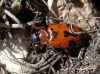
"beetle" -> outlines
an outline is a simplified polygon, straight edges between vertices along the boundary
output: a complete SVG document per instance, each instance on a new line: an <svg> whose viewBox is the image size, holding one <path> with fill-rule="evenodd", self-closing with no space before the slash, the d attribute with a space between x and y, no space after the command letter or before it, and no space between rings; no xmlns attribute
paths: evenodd
<svg viewBox="0 0 100 74"><path fill-rule="evenodd" d="M72 31L76 32L80 32L80 30L77 26L73 25L72 26L71 28L70 25L65 23L61 23L63 24L51 24L46 28L40 27L42 28L37 28L38 30L31 35L32 36L27 39L32 43L33 43L33 46L35 50L37 50L35 46L36 45L40 47L46 44L49 44L53 49L57 48L61 48L65 50L67 52L71 51L66 49L70 49L71 47L78 46L80 42L81 36L80 34L72 33Z"/></svg>

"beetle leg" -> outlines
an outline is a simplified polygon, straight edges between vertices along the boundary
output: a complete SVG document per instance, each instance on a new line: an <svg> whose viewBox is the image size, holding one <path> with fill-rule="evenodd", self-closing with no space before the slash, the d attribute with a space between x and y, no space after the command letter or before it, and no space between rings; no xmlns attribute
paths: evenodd
<svg viewBox="0 0 100 74"><path fill-rule="evenodd" d="M44 46L44 44L42 44L38 45L38 47L36 49L36 51L40 50L41 51Z"/></svg>
<svg viewBox="0 0 100 74"><path fill-rule="evenodd" d="M37 12L33 21L35 22L32 24L32 29L35 28L35 29L39 29L46 28L44 26L38 27L37 27L35 23L36 23L36 18L38 17L39 13L40 12Z"/></svg>
<svg viewBox="0 0 100 74"><path fill-rule="evenodd" d="M53 50L58 56L59 54L63 63L64 61L63 55L59 53L59 52L55 50L56 49L52 47Z"/></svg>
<svg viewBox="0 0 100 74"><path fill-rule="evenodd" d="M40 48L41 51L44 46L44 44L41 44L39 48Z"/></svg>
<svg viewBox="0 0 100 74"><path fill-rule="evenodd" d="M34 53L37 55L36 49L34 45L34 43L32 43L32 46L34 50Z"/></svg>
<svg viewBox="0 0 100 74"><path fill-rule="evenodd" d="M32 27L36 29L44 29L45 27L44 26L38 27L37 28L36 24L33 24Z"/></svg>
<svg viewBox="0 0 100 74"><path fill-rule="evenodd" d="M64 51L68 53L69 52L65 47Z"/></svg>
<svg viewBox="0 0 100 74"><path fill-rule="evenodd" d="M33 41L31 44L33 50L32 51L29 57L29 59L32 58L32 57L35 53L36 57L38 57L37 53L36 49L37 50ZM31 62L32 64L34 60L31 60Z"/></svg>
<svg viewBox="0 0 100 74"><path fill-rule="evenodd" d="M38 27L35 25L36 21L37 16L38 18L39 12L37 12L33 21L34 21L33 26L32 24L32 28L38 29L45 28L43 26L39 27Z"/></svg>

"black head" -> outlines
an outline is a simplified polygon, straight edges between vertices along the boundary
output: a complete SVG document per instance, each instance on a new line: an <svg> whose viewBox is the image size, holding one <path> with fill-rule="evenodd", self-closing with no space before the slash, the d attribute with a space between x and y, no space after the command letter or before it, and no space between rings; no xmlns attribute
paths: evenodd
<svg viewBox="0 0 100 74"><path fill-rule="evenodd" d="M40 42L40 39L38 33L34 33L30 36L32 37L27 38L30 43L35 43L36 44Z"/></svg>

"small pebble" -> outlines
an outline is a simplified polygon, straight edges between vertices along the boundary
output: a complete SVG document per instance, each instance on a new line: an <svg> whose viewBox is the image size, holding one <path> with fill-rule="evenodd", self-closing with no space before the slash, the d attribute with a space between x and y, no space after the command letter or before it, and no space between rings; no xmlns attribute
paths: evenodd
<svg viewBox="0 0 100 74"><path fill-rule="evenodd" d="M59 70L57 70L57 74L60 74Z"/></svg>
<svg viewBox="0 0 100 74"><path fill-rule="evenodd" d="M75 68L72 68L71 73L74 74L75 74Z"/></svg>
<svg viewBox="0 0 100 74"><path fill-rule="evenodd" d="M82 62L78 61L77 60L77 65L80 66L82 65Z"/></svg>
<svg viewBox="0 0 100 74"><path fill-rule="evenodd" d="M62 72L65 70L62 68L59 70Z"/></svg>

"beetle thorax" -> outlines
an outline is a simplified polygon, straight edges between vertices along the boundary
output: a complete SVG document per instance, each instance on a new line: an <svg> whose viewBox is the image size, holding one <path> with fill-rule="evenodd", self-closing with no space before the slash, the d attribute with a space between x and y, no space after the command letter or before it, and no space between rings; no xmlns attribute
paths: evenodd
<svg viewBox="0 0 100 74"><path fill-rule="evenodd" d="M40 30L39 33L40 43L42 44L46 44L48 41L48 37L49 39L48 34L46 30Z"/></svg>

